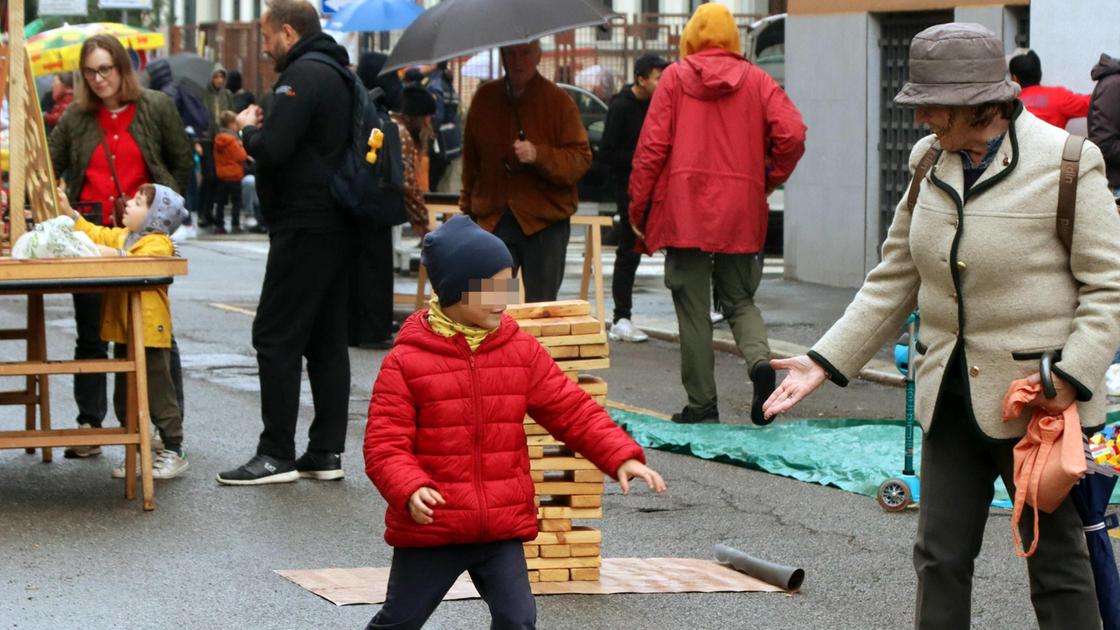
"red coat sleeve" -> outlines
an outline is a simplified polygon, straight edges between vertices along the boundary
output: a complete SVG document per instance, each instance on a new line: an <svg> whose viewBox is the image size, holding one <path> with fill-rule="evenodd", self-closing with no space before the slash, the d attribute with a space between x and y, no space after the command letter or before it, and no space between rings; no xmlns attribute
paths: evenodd
<svg viewBox="0 0 1120 630"><path fill-rule="evenodd" d="M765 116L769 145L767 150L768 166L766 181L768 187L773 188L784 183L792 174L796 165L804 153L807 128L801 115L780 85L765 72L757 71L761 81L760 91L761 99L765 106Z"/></svg>
<svg viewBox="0 0 1120 630"><path fill-rule="evenodd" d="M1064 90L1064 96L1062 108L1062 113L1068 118L1076 118L1087 117L1090 105L1091 95L1085 94L1078 94L1068 90Z"/></svg>
<svg viewBox="0 0 1120 630"><path fill-rule="evenodd" d="M424 471L414 453L417 434L417 411L413 397L403 375L397 353L391 352L385 359L374 385L364 440L364 455L367 475L390 505L405 509L412 493L425 486L438 490L428 473Z"/></svg>
<svg viewBox="0 0 1120 630"><path fill-rule="evenodd" d="M653 192L668 159L673 135L675 111L676 92L680 89L676 66L669 66L660 80L649 107L634 155L628 191L630 201L629 210L631 225L645 230L647 208L653 196Z"/></svg>
<svg viewBox="0 0 1120 630"><path fill-rule="evenodd" d="M543 347L534 342L531 364L532 377L528 405L528 414L554 436L588 459L606 474L615 477L618 469L626 460L635 459L645 463L644 454L640 446L615 423L601 406L561 371Z"/></svg>

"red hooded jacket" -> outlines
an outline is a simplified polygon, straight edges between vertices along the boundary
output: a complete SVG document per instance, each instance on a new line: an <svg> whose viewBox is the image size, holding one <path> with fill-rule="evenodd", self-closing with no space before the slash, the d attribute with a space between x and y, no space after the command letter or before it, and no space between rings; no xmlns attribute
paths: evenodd
<svg viewBox="0 0 1120 630"><path fill-rule="evenodd" d="M629 458L644 462L643 450L611 420L605 411L563 373L536 339L523 332L508 314L473 354L462 335L446 338L431 330L426 309L411 316L402 327L374 385L364 443L366 473L387 501L385 542L395 547L424 547L515 539L532 540L538 531L524 421L526 414L611 476ZM409 515L408 502L414 491L425 486L438 490L447 504L435 507L434 523L418 525Z"/></svg>
<svg viewBox="0 0 1120 630"><path fill-rule="evenodd" d="M691 54L665 70L653 97L634 158L629 188L631 224L643 231L646 238L636 246L647 254L665 248L695 248L714 253L757 253L764 248L768 219L767 190L786 182L804 151L806 127L801 116L783 90L769 75L730 51L714 48Z"/></svg>

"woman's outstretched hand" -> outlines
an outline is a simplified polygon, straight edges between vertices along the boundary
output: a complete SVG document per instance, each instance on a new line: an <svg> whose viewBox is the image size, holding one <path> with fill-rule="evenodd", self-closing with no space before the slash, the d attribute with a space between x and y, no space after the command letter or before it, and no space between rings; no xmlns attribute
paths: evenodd
<svg viewBox="0 0 1120 630"><path fill-rule="evenodd" d="M775 371L788 370L789 373L763 406L764 415L768 420L791 409L828 379L824 369L805 354L787 359L773 360L769 362Z"/></svg>

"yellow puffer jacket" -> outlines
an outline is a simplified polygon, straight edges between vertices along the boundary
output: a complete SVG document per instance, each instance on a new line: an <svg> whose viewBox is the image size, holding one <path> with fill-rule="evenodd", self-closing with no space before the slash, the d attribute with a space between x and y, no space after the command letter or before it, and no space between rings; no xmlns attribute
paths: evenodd
<svg viewBox="0 0 1120 630"><path fill-rule="evenodd" d="M142 291L141 306L144 329L144 346L152 348L171 348L172 329L169 298L165 287ZM128 305L126 293L110 293L105 295L102 306L101 336L103 340L118 343L128 343ZM123 250L129 230L122 228L103 227L95 225L80 217L75 224L75 229L84 232L97 244ZM128 256L174 256L174 250L170 238L163 234L148 234L137 240L127 251Z"/></svg>

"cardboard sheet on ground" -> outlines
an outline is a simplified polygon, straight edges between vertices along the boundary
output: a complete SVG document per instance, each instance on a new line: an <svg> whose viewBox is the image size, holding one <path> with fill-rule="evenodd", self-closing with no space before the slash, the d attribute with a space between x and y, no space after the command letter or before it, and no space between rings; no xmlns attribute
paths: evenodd
<svg viewBox="0 0 1120 630"><path fill-rule="evenodd" d="M620 558L603 560L600 582L541 582L531 584L536 595L571 594L672 593L747 592L786 592L779 587L771 585L713 561L682 558L655 558L649 559ZM381 604L384 600L389 574L389 568L332 568L304 570L279 570L275 572L301 587L339 606L362 604ZM472 599L480 597L465 573L452 587L444 600Z"/></svg>
<svg viewBox="0 0 1120 630"><path fill-rule="evenodd" d="M900 474L903 465L904 423L900 420L827 419L789 421L766 426L715 424L679 424L631 411L610 408L611 416L642 446L743 466L807 482L834 487L874 498L881 483ZM1002 482L995 482L995 501L1006 503L1009 499ZM921 431L918 427L915 437L915 465L921 465ZM1114 412L1107 417L1110 424L1120 421L1120 413ZM1111 501L1120 504L1120 485Z"/></svg>

